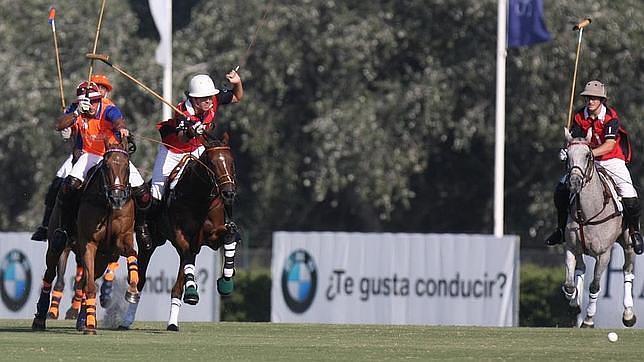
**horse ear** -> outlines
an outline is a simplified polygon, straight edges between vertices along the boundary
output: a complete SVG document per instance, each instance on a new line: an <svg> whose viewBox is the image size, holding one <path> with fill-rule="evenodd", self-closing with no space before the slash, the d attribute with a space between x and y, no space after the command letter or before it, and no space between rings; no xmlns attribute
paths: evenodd
<svg viewBox="0 0 644 362"><path fill-rule="evenodd" d="M589 128L587 132L586 137L585 137L587 142L589 143L591 142L592 134L592 128Z"/></svg>
<svg viewBox="0 0 644 362"><path fill-rule="evenodd" d="M564 130L565 138L568 143L572 141L572 136L568 128L564 127Z"/></svg>

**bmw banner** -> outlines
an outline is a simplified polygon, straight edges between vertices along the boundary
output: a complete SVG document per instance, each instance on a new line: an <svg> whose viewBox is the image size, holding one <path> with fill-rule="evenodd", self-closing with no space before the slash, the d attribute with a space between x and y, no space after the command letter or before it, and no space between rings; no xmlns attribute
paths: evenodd
<svg viewBox="0 0 644 362"><path fill-rule="evenodd" d="M519 266L519 238L515 236L494 237L487 235L303 232L274 232L273 237L271 315L271 322L445 325L518 326Z"/></svg>
<svg viewBox="0 0 644 362"><path fill-rule="evenodd" d="M6 232L0 234L0 318L14 319L33 318L36 308L45 269L45 259L47 243L31 241L29 232ZM164 246L158 247L154 252L147 271L147 282L141 294L141 299L136 315L136 320L146 320L167 321L170 309L170 295L177 273L179 258L175 250L167 241ZM197 306L184 305L179 314L180 321L219 321L219 296L216 290L216 280L219 275L219 260L214 251L204 247L198 256L195 273L201 298ZM127 306L124 296L126 287L127 271L125 258L121 258L119 262L120 266L117 270L111 302L103 308L99 303L97 313L99 324L107 318L118 323ZM73 287L76 267L75 258L70 254L66 270L64 294L60 306L60 319L65 318L65 312L69 309L74 292ZM102 278L97 280L97 286L100 290Z"/></svg>

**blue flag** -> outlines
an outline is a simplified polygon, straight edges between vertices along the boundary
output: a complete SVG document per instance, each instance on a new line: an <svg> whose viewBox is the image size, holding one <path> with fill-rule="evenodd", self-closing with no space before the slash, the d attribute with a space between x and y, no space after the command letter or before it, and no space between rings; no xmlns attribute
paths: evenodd
<svg viewBox="0 0 644 362"><path fill-rule="evenodd" d="M549 41L551 37L545 25L543 17L543 4L542 0L509 0L508 19L508 47L513 47L528 46L537 43Z"/></svg>

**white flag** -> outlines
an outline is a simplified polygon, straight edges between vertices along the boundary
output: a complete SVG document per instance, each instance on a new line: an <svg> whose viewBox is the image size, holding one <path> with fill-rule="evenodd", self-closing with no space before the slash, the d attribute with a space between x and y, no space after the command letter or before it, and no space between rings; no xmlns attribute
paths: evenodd
<svg viewBox="0 0 644 362"><path fill-rule="evenodd" d="M160 36L160 42L156 50L155 57L156 61L160 64L166 66L171 63L172 49L172 0L148 0L153 19Z"/></svg>

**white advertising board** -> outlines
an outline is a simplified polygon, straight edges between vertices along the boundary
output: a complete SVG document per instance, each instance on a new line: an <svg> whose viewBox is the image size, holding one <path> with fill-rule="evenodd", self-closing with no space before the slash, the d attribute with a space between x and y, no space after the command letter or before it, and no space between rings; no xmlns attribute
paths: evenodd
<svg viewBox="0 0 644 362"><path fill-rule="evenodd" d="M45 267L46 243L30 241L31 233L0 233L0 318L16 319L33 318L42 283ZM170 243L166 244L156 249L147 271L147 280L136 315L136 320L159 321L167 321L170 309L170 291L176 279L179 261L178 255ZM179 321L218 321L219 298L216 289L216 280L219 275L219 257L210 248L203 248L197 257L196 270L196 278L199 286L200 302L195 306L183 304L179 317ZM72 253L68 261L64 294L60 309L62 318L69 307L74 293L73 283L76 264ZM115 281L118 285L113 296L114 300L124 305L124 294L117 295L116 291L125 287L127 275L127 263L124 257L119 260L120 267L117 269ZM98 305L97 312L99 322L105 315L105 310ZM102 278L97 282L99 289Z"/></svg>
<svg viewBox="0 0 644 362"><path fill-rule="evenodd" d="M519 264L519 239L515 236L495 237L487 235L299 232L275 232L273 236L271 314L272 322L291 322L450 325L518 326Z"/></svg>

